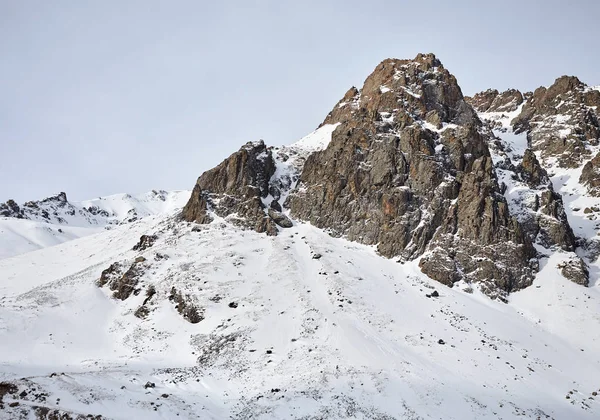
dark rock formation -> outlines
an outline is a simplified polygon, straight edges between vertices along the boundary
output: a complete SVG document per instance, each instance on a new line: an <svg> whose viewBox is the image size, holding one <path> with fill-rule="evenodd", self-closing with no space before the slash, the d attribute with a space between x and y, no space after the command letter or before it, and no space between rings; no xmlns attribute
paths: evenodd
<svg viewBox="0 0 600 420"><path fill-rule="evenodd" d="M284 228L289 228L293 226L293 224L291 220L286 216L279 211L275 210L272 207L268 209L268 214L271 219L279 226L280 226Z"/></svg>
<svg viewBox="0 0 600 420"><path fill-rule="evenodd" d="M531 149L526 149L518 170L526 183L532 188L536 188L540 186L546 186L550 184L550 181L546 171L541 166L534 153Z"/></svg>
<svg viewBox="0 0 600 420"><path fill-rule="evenodd" d="M123 271L125 266L118 262L111 264L111 266L103 271L99 280L98 281L98 286L101 287L108 285L109 289L113 291L113 297L117 299L124 300L133 294L139 293L139 291L136 287L141 276L143 275L147 268L146 259L143 257L138 257L124 273Z"/></svg>
<svg viewBox="0 0 600 420"><path fill-rule="evenodd" d="M517 132L527 131L530 144L533 150L541 153L542 160L555 159L558 166L565 168L574 168L579 166L590 153L586 145L597 145L600 137L600 125L597 114L600 104L600 91L589 88L576 77L562 76L556 80L554 84L547 88L543 87L536 89L532 96L528 98L524 105L521 114L512 122Z"/></svg>
<svg viewBox="0 0 600 420"><path fill-rule="evenodd" d="M539 201L539 210L545 217L541 216L536 219L537 226L539 227L538 233L540 236L539 240L545 247L556 245L567 251L574 251L577 243L576 238L568 221L565 211L562 196L550 189L541 193Z"/></svg>
<svg viewBox="0 0 600 420"><path fill-rule="evenodd" d="M156 235L141 235L140 239L136 245L134 245L133 250L136 251L141 251L145 250L153 245L158 238L158 236Z"/></svg>
<svg viewBox="0 0 600 420"><path fill-rule="evenodd" d="M523 102L524 98L520 91L514 89L510 89L501 93L494 89L490 89L476 94L472 97L465 97L465 100L478 112L514 112Z"/></svg>
<svg viewBox="0 0 600 420"><path fill-rule="evenodd" d="M600 153L593 158L584 165L579 181L579 182L587 187L589 194L595 197L600 197Z"/></svg>
<svg viewBox="0 0 600 420"><path fill-rule="evenodd" d="M170 301L175 303L176 310L189 322L193 324L198 323L204 319L204 315L203 310L193 303L190 296L185 296L179 291L174 287L172 287L169 297Z"/></svg>
<svg viewBox="0 0 600 420"><path fill-rule="evenodd" d="M558 246L567 251L573 251L576 246L576 239L568 222L561 195L555 192L547 172L537 158L533 149L527 148L524 153L514 150L515 144L502 139L502 133L509 131L510 117L507 113L518 110L519 105L524 104L524 99L529 102L523 105L523 109L527 108L533 100L533 94L524 96L516 90L509 90L500 94L494 90L488 90L473 96L469 101L479 111L487 129L493 130L500 136L493 139L489 146L495 157L495 169L502 180L501 191L505 193L512 213L520 222L524 232L532 242L536 242L546 247Z"/></svg>
<svg viewBox="0 0 600 420"><path fill-rule="evenodd" d="M562 275L566 278L575 283L587 287L589 284L589 273L588 268L584 261L581 258L577 257L570 260L564 262L558 265L561 270Z"/></svg>
<svg viewBox="0 0 600 420"><path fill-rule="evenodd" d="M334 132L328 149L309 155L300 178L300 187L291 193L287 202L293 216L352 240L377 245L380 253L387 257L397 256L412 259L423 255L421 266L424 273L448 286L459 280L482 282L491 296L529 286L536 270L535 251L516 220L512 219L505 200L499 190L487 144L489 139L474 111L465 101L456 80L433 55L419 55L413 60L384 60L366 80L361 90L350 89L325 120L323 124L342 123Z"/></svg>
<svg viewBox="0 0 600 420"><path fill-rule="evenodd" d="M15 201L10 199L5 203L0 203L0 216L5 217L12 217L21 219L25 217L23 211Z"/></svg>
<svg viewBox="0 0 600 420"><path fill-rule="evenodd" d="M199 178L193 190L191 198L182 211L183 220L205 224L212 221L211 212L230 221L239 226L272 235L277 235L276 222L268 215L263 199L269 195L269 182L275 171L275 165L271 152L262 141L257 142L249 142L215 168L205 172Z"/></svg>
<svg viewBox="0 0 600 420"><path fill-rule="evenodd" d="M514 204L520 207L518 217L524 230L532 242L537 242L546 247L558 246L565 251L573 251L576 246L576 239L568 220L561 195L555 192L546 170L542 167L531 149L526 149L522 159L514 170L515 174L531 189L530 194L535 198L531 203L524 199Z"/></svg>

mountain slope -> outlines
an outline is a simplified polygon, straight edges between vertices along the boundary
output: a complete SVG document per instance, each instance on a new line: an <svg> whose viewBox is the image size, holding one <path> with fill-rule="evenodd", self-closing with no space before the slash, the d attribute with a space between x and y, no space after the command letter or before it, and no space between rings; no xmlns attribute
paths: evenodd
<svg viewBox="0 0 600 420"><path fill-rule="evenodd" d="M65 192L39 201L31 201L20 205L11 200L0 204L0 259L54 245L99 232L119 224L129 223L154 214L171 212L181 208L190 196L188 191L153 191L135 196L127 194L120 194L79 202L68 202Z"/></svg>
<svg viewBox="0 0 600 420"><path fill-rule="evenodd" d="M532 288L513 294L514 303L494 303L482 295L442 287L419 272L417 262L399 264L377 255L373 248L334 238L315 228L300 223L275 238L239 229L219 220L203 227L178 223L170 217L151 217L135 223L30 254L0 261L2 296L0 314L3 345L0 352L2 378L16 384L19 393L7 394L0 415L18 419L18 413L33 406L115 418L256 418L512 418L518 414L528 418L596 418L600 409L591 392L598 392L599 363L593 350L598 347L600 319L583 316L600 310L597 288L583 290L561 277L551 263L544 266ZM145 268L136 286L141 290L122 301L111 299L108 287L98 288L94 282L115 260L128 264L143 256ZM178 311L172 288L198 308L204 319L191 324ZM153 246L141 252L131 250L141 233L153 232L159 237ZM134 316L154 287L144 319ZM537 292L544 291L544 306L537 303ZM426 297L436 290L440 297ZM156 386L143 388L148 381Z"/></svg>

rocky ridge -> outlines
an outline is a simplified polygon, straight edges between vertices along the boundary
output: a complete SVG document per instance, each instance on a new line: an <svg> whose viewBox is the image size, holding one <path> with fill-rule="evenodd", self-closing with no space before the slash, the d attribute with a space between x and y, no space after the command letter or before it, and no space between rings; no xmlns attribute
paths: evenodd
<svg viewBox="0 0 600 420"><path fill-rule="evenodd" d="M477 282L490 296L499 296L530 285L537 269L536 251L517 220L512 217L497 180L488 146L491 138L473 109L465 100L455 79L432 54L420 55L413 60L384 60L366 80L362 89L351 88L323 122L320 129L336 127L326 148L314 151L307 157L300 171L297 185L288 185L289 196L282 202L275 188L277 160L263 143L247 145L216 168L203 174L197 182L192 198L182 213L186 221L209 222L211 210L220 217L242 216L242 225L273 234L277 233L267 208L275 203L295 219L308 221L334 235L376 246L383 256L405 259L421 258L422 271L444 284Z"/></svg>
<svg viewBox="0 0 600 420"><path fill-rule="evenodd" d="M598 124L598 103L600 91L596 88L590 88L574 77L563 76L559 78L548 88L540 87L533 93L522 94L514 89L500 93L494 90L489 90L467 98L491 132L498 138L490 144L490 149L495 157L495 168L513 214L517 216L532 241L547 249L556 246L571 255L561 265L563 275L576 283L587 286L589 282L589 272L586 264L596 261L598 242L595 234L600 226L580 223L579 207L565 205L565 196L570 203L579 202L585 203L584 217L588 223L597 219L596 169L599 137ZM578 237L570 223L576 223Z"/></svg>
<svg viewBox="0 0 600 420"><path fill-rule="evenodd" d="M579 169L578 178L592 196L600 189L597 150L599 131L597 107L600 102L600 90L588 87L574 77L560 77L552 86L523 94L514 88L501 93L492 89L465 98L455 78L433 54L420 54L413 60L388 59L379 64L360 89L352 86L331 111L317 130L331 135L316 148L301 149L298 144L281 148L266 147L262 141L248 144L198 179L192 195L182 214L184 220L208 224L217 216L243 227L276 236L279 230L293 225L292 220L307 221L331 234L377 247L378 253L404 261L419 259L422 272L448 286L476 283L488 296L504 298L508 293L531 285L541 258L546 249L559 249L575 262L567 272L580 268L579 284L588 275L585 261L575 254L577 247L597 253L597 243L575 235L560 187L556 182L555 169Z"/></svg>
<svg viewBox="0 0 600 420"><path fill-rule="evenodd" d="M58 225L65 225L85 227L90 226L109 226L130 223L134 222L142 218L155 213L157 209L177 207L177 202L181 201L181 197L186 198L187 192L183 191L175 191L169 192L162 190L153 190L147 193L135 196L128 194L120 194L79 202L69 202L65 191L41 200L25 202L19 205L15 200L9 199L4 203L0 203L0 217L29 220Z"/></svg>

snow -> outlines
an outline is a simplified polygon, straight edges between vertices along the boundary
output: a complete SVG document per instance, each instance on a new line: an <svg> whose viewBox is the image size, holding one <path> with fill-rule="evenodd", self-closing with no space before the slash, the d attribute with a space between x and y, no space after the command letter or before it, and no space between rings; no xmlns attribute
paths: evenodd
<svg viewBox="0 0 600 420"><path fill-rule="evenodd" d="M416 98L421 98L421 95L414 92L410 89L404 86L400 86L406 93Z"/></svg>
<svg viewBox="0 0 600 420"><path fill-rule="evenodd" d="M333 131L339 126L339 122L335 124L326 124L289 146L287 147L301 150L310 153L317 151L324 150L330 142Z"/></svg>
<svg viewBox="0 0 600 420"><path fill-rule="evenodd" d="M152 191L134 196L127 194L118 194L80 202L59 203L55 202L37 202L39 208L47 211L50 216L48 220L37 214L27 213L31 219L23 219L0 217L0 259L10 257L42 248L59 244L70 240L97 233L118 224L157 214L172 213L183 207L189 198L191 191ZM87 209L94 208L96 214L90 213Z"/></svg>
<svg viewBox="0 0 600 420"><path fill-rule="evenodd" d="M558 266L575 254L536 246L542 255L541 269L531 287L510 295L508 304L490 300L474 285L462 283L450 289L421 274L418 261L399 262L379 256L374 248L333 237L307 223L298 222L275 237L242 230L215 215L212 224L198 225L179 221L176 215L190 195L182 192L153 192L140 196L119 195L72 204L75 209L98 207L111 216L96 218L65 217L64 223L0 218L0 366L0 380L18 384L18 393L5 395L0 419L14 419L29 407L40 406L83 415L100 415L109 419L309 419L364 419L379 418L438 419L557 418L597 419L600 415L600 404L592 393L600 391L600 301L599 264L590 263L591 287L580 287L561 276ZM298 181L301 167L310 154L327 148L337 125L325 125L294 144L273 149L276 169L271 182L279 182L281 204ZM570 223L590 240L596 233L594 223L575 208L596 203L577 182L581 169L552 172L554 187L563 193ZM123 301L112 298L110 291L95 284L103 271L116 261L128 268L140 255L146 259L138 291ZM505 146L507 157L517 165L527 146L526 136L513 134L510 123L515 113L486 116L499 123L495 132ZM204 319L195 325L185 321L169 298L174 287L202 311ZM509 171L497 169L498 179L506 181L508 204L528 199L532 191L511 180ZM140 252L132 249L142 234L157 234L154 246ZM151 310L144 320L133 315L143 303ZM439 130L423 122L423 126L438 133L456 126L446 125ZM148 287L154 287L157 293L145 304ZM491 152L495 162L505 158L496 150ZM436 289L440 297L427 297ZM7 405L15 399L19 407Z"/></svg>
<svg viewBox="0 0 600 420"><path fill-rule="evenodd" d="M373 248L335 238L309 225L299 223L275 237L239 230L220 219L193 232L192 225L175 223L171 216L156 215L92 236L0 261L0 360L0 380L15 380L22 389L33 384L49 394L46 402L36 404L84 414L97 414L116 419L145 418L250 418L269 419L314 417L337 418L427 418L471 419L551 416L555 418L597 418L600 408L589 396L599 388L600 365L594 351L600 343L599 289L583 289L558 276L552 261L545 264L533 288L514 294L509 304L496 303L478 294L444 287L421 274L416 261L402 264L378 256ZM113 300L107 291L94 285L102 270L115 261L131 261L139 254L131 250L141 233L158 232L159 241L141 254L152 264L142 279L144 286L155 285L158 297L147 320L132 316L145 297L143 292L124 301ZM205 319L196 325L185 321L166 298L172 286L192 296L204 309ZM168 260L154 261L155 253L168 255ZM148 380L157 384L153 390L142 387ZM440 298L426 298L434 289L439 291ZM0 418L12 418L8 406ZM208 344L221 343L217 353ZM239 302L236 309L229 308L228 302ZM565 394L577 389L568 401Z"/></svg>
<svg viewBox="0 0 600 420"><path fill-rule="evenodd" d="M16 255L59 244L74 239L102 231L102 228L94 227L83 228L79 227L62 226L29 220L8 218L0 218L0 259L7 258Z"/></svg>

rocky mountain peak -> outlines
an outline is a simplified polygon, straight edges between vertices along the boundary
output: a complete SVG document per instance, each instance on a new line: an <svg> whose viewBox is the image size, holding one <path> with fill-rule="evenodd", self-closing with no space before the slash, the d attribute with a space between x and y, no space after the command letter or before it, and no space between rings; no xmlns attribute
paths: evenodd
<svg viewBox="0 0 600 420"><path fill-rule="evenodd" d="M292 216L329 230L332 234L368 244L376 244L379 252L385 256L406 259L421 258L421 268L429 276L448 285L461 281L480 282L490 295L498 295L527 286L532 280L536 267L530 262L535 252L517 221L513 220L498 185L488 147L490 138L473 109L465 100L454 76L432 55L419 55L413 60L384 60L365 81L362 89L350 89L329 114L323 124L339 123L327 148L308 157L301 174L298 188L291 193L287 204Z"/></svg>
<svg viewBox="0 0 600 420"><path fill-rule="evenodd" d="M427 121L437 126L443 123L476 123L477 119L470 107L466 106L459 86L456 80L433 54L419 54L412 60L387 59L381 62L367 78L361 90L352 87L338 103L324 121L322 125L346 122L358 118L364 121L369 120L374 123L388 121L392 118L399 124L406 126L418 121Z"/></svg>
<svg viewBox="0 0 600 420"><path fill-rule="evenodd" d="M375 246L379 253L402 261L418 259L421 270L430 277L447 285L476 283L489 296L503 298L508 293L531 285L538 268L538 254L532 243L573 253L578 242L569 223L561 195L554 190L544 153L557 159L572 159L567 150L584 156L597 139L596 98L600 93L571 77L560 77L551 87L524 94L514 88L501 92L493 89L465 98L455 78L433 54L420 54L412 60L387 59L381 62L359 87L352 86L337 103L314 134L319 140L315 142L302 140L294 145L273 149L260 142L249 143L198 179L190 200L182 212L183 220L208 224L217 217L240 226L276 236L280 229L293 225L292 218L326 230L332 235ZM583 172L591 189L600 189L600 172L591 167Z"/></svg>

